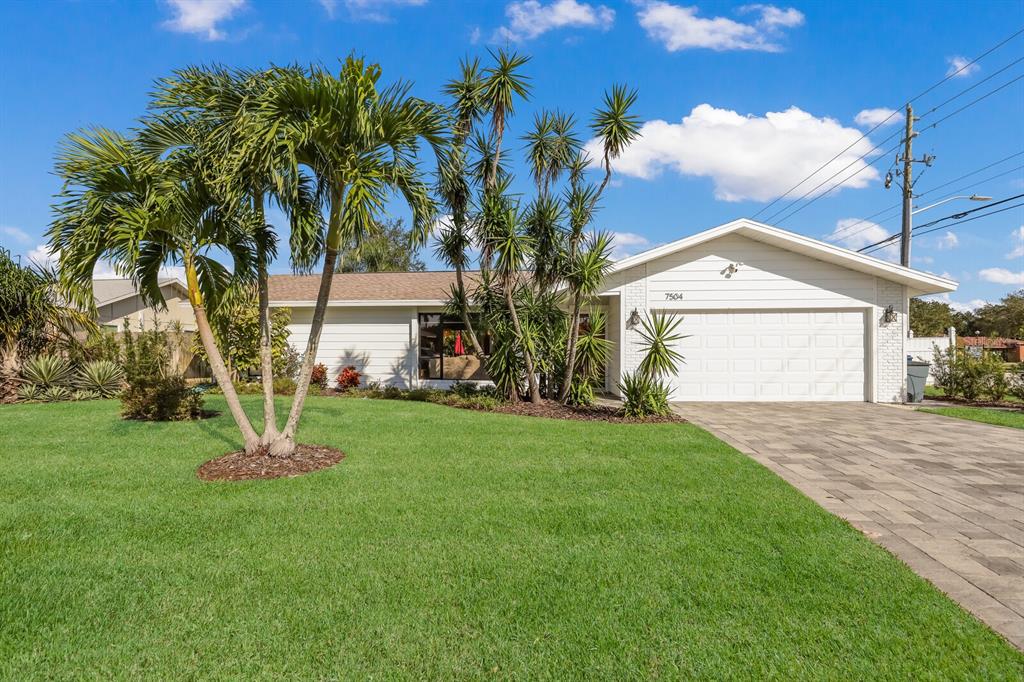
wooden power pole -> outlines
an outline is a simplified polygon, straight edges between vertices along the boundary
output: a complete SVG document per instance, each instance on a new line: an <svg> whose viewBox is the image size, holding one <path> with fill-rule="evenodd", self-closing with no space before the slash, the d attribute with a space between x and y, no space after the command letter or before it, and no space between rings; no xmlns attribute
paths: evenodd
<svg viewBox="0 0 1024 682"><path fill-rule="evenodd" d="M912 141L916 134L913 130L914 119L912 107L908 102L906 109L905 138L904 142L902 184L903 199L902 206L902 230L900 264L909 268L912 225L912 166L913 162L912 149Z"/></svg>

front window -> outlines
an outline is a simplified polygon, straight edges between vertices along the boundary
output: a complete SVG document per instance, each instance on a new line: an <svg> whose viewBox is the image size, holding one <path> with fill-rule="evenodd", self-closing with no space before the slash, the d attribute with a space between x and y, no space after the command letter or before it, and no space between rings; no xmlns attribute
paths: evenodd
<svg viewBox="0 0 1024 682"><path fill-rule="evenodd" d="M471 345L466 334L465 326L460 318L436 313L419 314L419 379L471 380L488 380L482 360L471 352ZM490 338L483 330L478 318L474 317L473 322L485 356L490 354Z"/></svg>

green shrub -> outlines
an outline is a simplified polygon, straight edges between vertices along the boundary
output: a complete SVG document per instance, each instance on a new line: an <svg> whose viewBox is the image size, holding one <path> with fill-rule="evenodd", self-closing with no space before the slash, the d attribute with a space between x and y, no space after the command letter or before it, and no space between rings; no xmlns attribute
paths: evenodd
<svg viewBox="0 0 1024 682"><path fill-rule="evenodd" d="M68 386L60 385L54 385L44 388L40 395L40 399L44 402L58 402L71 400L73 396L73 392Z"/></svg>
<svg viewBox="0 0 1024 682"><path fill-rule="evenodd" d="M1007 380L1007 392L1012 396L1024 401L1024 363L1020 363L1017 367L1016 371L1012 372Z"/></svg>
<svg viewBox="0 0 1024 682"><path fill-rule="evenodd" d="M962 348L936 349L933 356L932 371L935 385L943 389L948 397L961 397L967 400L977 400L985 396L1001 401L1010 388L1005 373L1002 360L997 354L986 352L976 355Z"/></svg>
<svg viewBox="0 0 1024 682"><path fill-rule="evenodd" d="M626 417L640 419L650 416L665 416L671 413L668 401L669 386L665 383L639 371L625 375L622 381L618 384L624 403L624 413Z"/></svg>
<svg viewBox="0 0 1024 682"><path fill-rule="evenodd" d="M74 367L66 358L54 355L39 355L28 360L24 365L22 372L23 377L30 383L36 384L42 389L58 386L66 386L70 384L74 376Z"/></svg>
<svg viewBox="0 0 1024 682"><path fill-rule="evenodd" d="M452 393L463 398L469 398L475 396L479 391L478 386L472 382L465 382L459 381L451 385L450 390Z"/></svg>
<svg viewBox="0 0 1024 682"><path fill-rule="evenodd" d="M273 388L275 395L294 395L296 388L296 383L294 379L290 377L280 377L273 380Z"/></svg>
<svg viewBox="0 0 1024 682"><path fill-rule="evenodd" d="M84 391L94 392L100 397L108 398L117 395L123 387L124 379L124 372L117 364L108 360L96 360L85 364L80 368L74 383L76 387Z"/></svg>
<svg viewBox="0 0 1024 682"><path fill-rule="evenodd" d="M122 407L122 416L126 418L153 421L178 421L198 418L202 412L202 393L190 388L182 376L167 376L169 377L139 378L130 384L121 395Z"/></svg>
<svg viewBox="0 0 1024 682"><path fill-rule="evenodd" d="M33 383L25 383L18 387L16 394L16 398L18 402L35 402L40 400L41 398L42 389L37 385Z"/></svg>

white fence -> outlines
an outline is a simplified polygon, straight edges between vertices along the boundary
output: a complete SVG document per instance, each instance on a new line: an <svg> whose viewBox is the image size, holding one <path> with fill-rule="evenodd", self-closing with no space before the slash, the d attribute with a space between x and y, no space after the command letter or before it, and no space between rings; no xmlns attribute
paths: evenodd
<svg viewBox="0 0 1024 682"><path fill-rule="evenodd" d="M933 362L935 347L944 350L956 344L955 331L951 329L947 336L929 337L913 337L907 338L905 344L906 354L915 360L921 360L929 362ZM930 385L934 382L930 372L926 383Z"/></svg>

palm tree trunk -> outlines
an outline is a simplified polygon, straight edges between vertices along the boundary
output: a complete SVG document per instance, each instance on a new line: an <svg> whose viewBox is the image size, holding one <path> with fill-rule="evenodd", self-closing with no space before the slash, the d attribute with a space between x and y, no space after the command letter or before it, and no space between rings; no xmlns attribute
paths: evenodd
<svg viewBox="0 0 1024 682"><path fill-rule="evenodd" d="M288 456L295 452L296 445L295 436L306 398L319 344L332 282L339 255L342 202L342 191L334 191L332 195L324 262L318 294L314 310L306 349L288 419L284 428L270 445L269 454L276 456Z"/></svg>
<svg viewBox="0 0 1024 682"><path fill-rule="evenodd" d="M185 260L186 276L190 302L196 318L197 329L215 379L221 388L229 409L242 434L245 454L253 454L259 450L261 445L260 439L243 409L222 356L217 345L207 316L203 299L198 287L198 280L195 268L190 259Z"/></svg>
<svg viewBox="0 0 1024 682"><path fill-rule="evenodd" d="M259 317L260 331L260 351L261 377L263 392L263 403L264 425L261 443L270 444L278 435L274 397L273 357L272 352L272 327L269 306L268 277L264 254L259 254L260 262L258 276Z"/></svg>
<svg viewBox="0 0 1024 682"><path fill-rule="evenodd" d="M465 292L463 273L463 268L461 263L456 263L456 285L458 290L458 294L462 303L460 314L472 347L474 355L483 361L484 358L483 348L479 343L469 315L469 302Z"/></svg>
<svg viewBox="0 0 1024 682"><path fill-rule="evenodd" d="M575 363L578 339L578 331L581 311L582 297L578 292L573 292L573 304L571 316L566 357L566 365L559 397L559 401L567 402L575 372Z"/></svg>
<svg viewBox="0 0 1024 682"><path fill-rule="evenodd" d="M531 402L535 404L539 404L543 402L539 389L532 356L525 342L518 314L513 299L511 282L507 282L505 288L505 296L511 319L523 353Z"/></svg>

